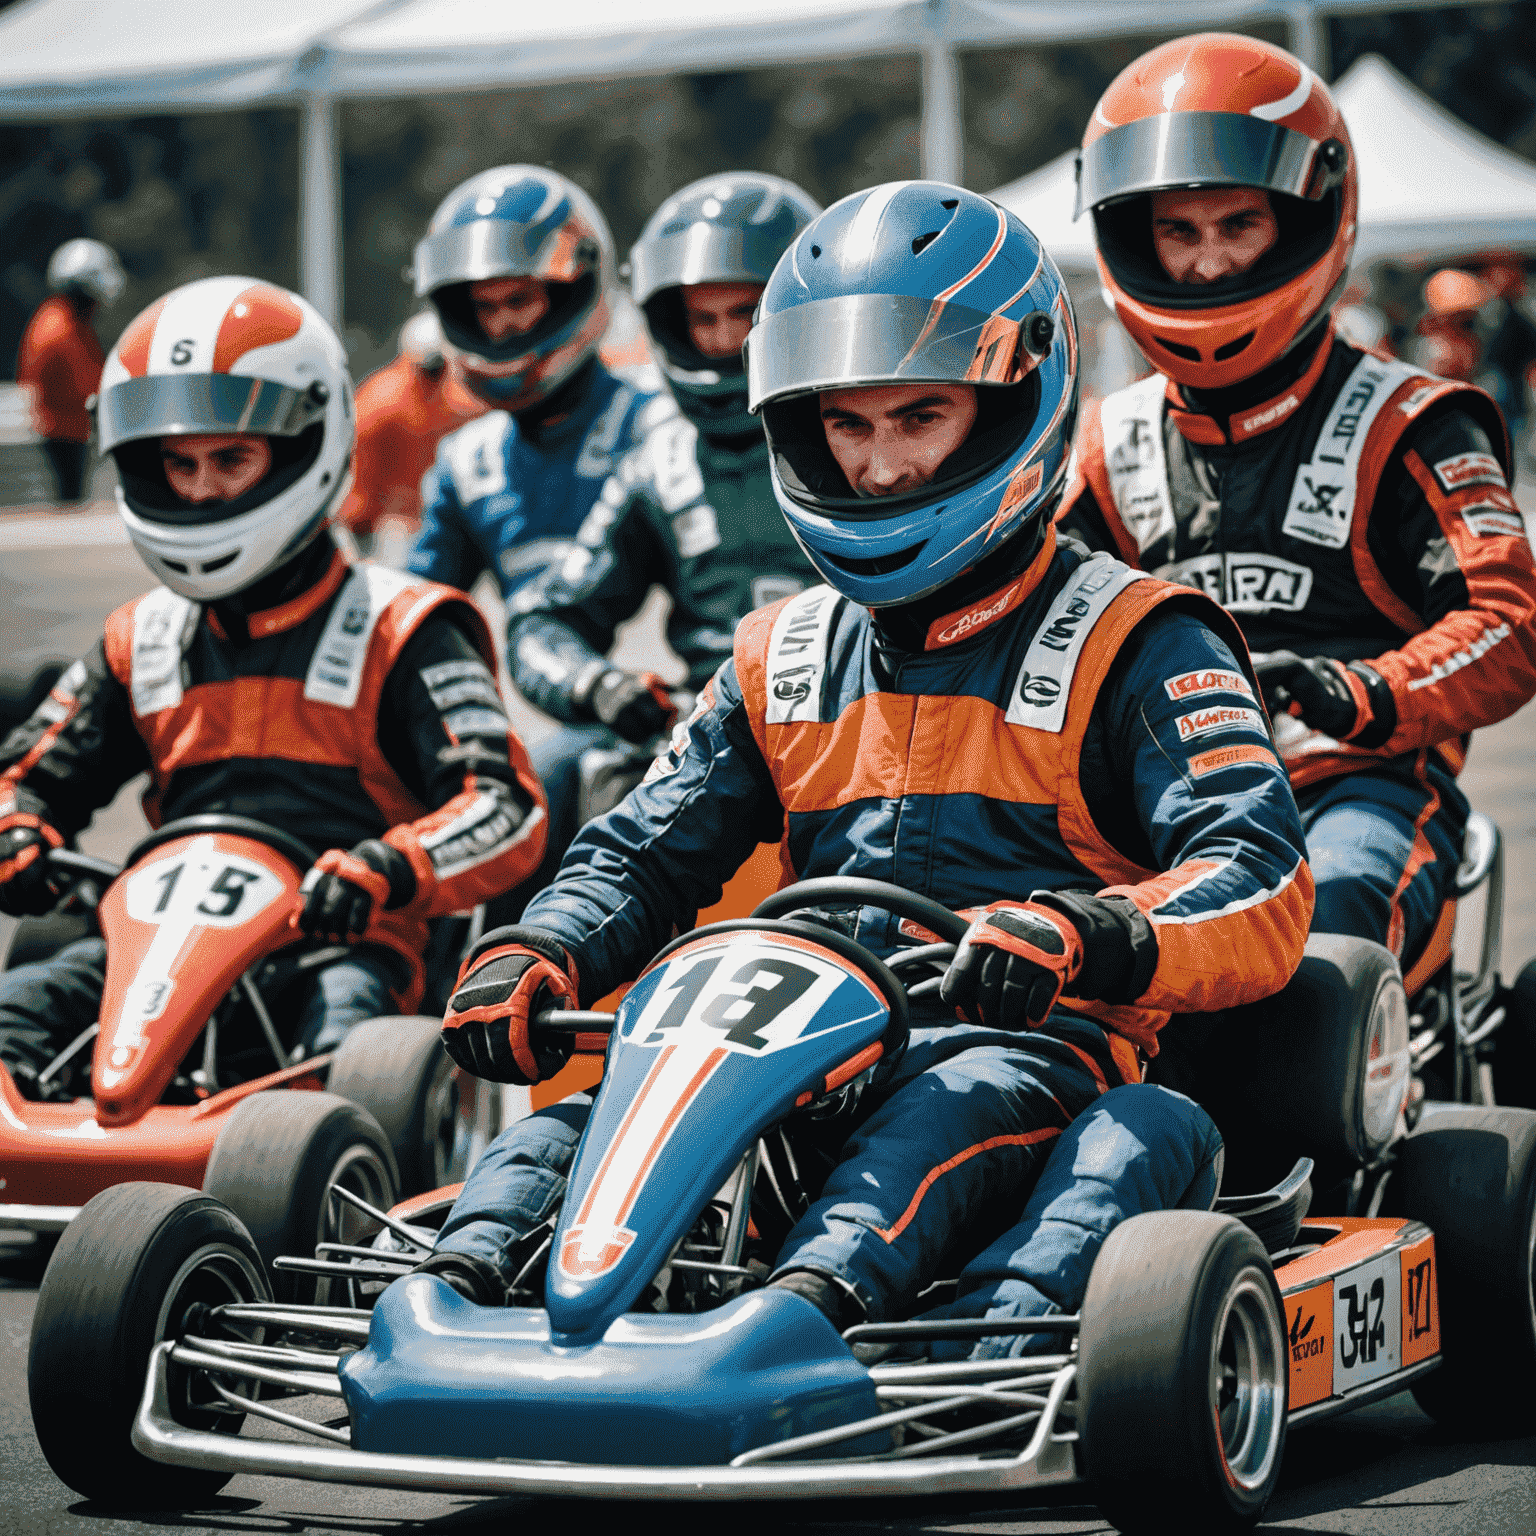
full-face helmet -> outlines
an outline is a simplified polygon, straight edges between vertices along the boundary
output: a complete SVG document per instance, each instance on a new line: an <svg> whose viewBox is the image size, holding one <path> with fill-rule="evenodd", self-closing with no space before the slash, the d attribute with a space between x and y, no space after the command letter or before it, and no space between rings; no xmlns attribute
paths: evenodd
<svg viewBox="0 0 1536 1536"><path fill-rule="evenodd" d="M95 303L110 304L121 294L127 279L116 254L112 248L95 239L75 238L53 251L46 273L49 290L55 293L77 295Z"/></svg>
<svg viewBox="0 0 1536 1536"><path fill-rule="evenodd" d="M417 368L431 377L439 375L445 367L445 343L440 323L435 310L427 309L411 315L400 328L397 351Z"/></svg>
<svg viewBox="0 0 1536 1536"><path fill-rule="evenodd" d="M745 350L751 408L764 416L775 496L795 536L826 582L872 609L905 604L939 591L1050 517L1064 489L1078 400L1076 323L1061 275L1022 220L978 194L939 182L913 181L882 185L838 201L801 233L774 270ZM820 391L866 386L928 382L974 385L978 409L969 434L928 483L909 493L875 497L857 495L829 449L820 413Z"/></svg>
<svg viewBox="0 0 1536 1536"><path fill-rule="evenodd" d="M739 357L723 359L706 356L693 345L686 320L683 287L701 284L728 283L766 285L780 257L801 230L822 210L818 204L796 184L758 172L733 172L701 179L675 194L652 216L630 254L631 290L641 308L667 380L683 411L709 436L728 437L755 432L759 426L747 406L745 372Z"/></svg>
<svg viewBox="0 0 1536 1536"><path fill-rule="evenodd" d="M118 470L117 505L135 547L157 577L172 590L199 602L236 594L294 557L322 530L348 481L355 430L352 390L343 347L331 328L305 300L274 285L246 277L216 277L179 287L146 309L123 332L104 366L97 415L101 450L114 456ZM181 500L169 486L161 460L162 438L231 433L263 435L273 451L271 467L260 482L234 500L193 505Z"/></svg>
<svg viewBox="0 0 1536 1536"><path fill-rule="evenodd" d="M1242 36L1206 33L1165 43L1142 56L1113 81L1094 109L1077 162L1077 213L1093 212L1101 278L1117 315L1144 355L1159 371L1192 388L1221 389L1253 376L1283 358L1301 338L1316 334L1345 285L1356 234L1358 178L1353 148L1342 115L1326 86L1306 65L1279 47ZM1169 278L1154 250L1151 193L1170 189L1254 187L1266 191L1279 228L1275 245L1247 270L1207 284L1184 284Z"/></svg>
<svg viewBox="0 0 1536 1536"><path fill-rule="evenodd" d="M609 321L608 294L614 278L614 247L606 221L590 198L569 179L549 169L525 164L488 169L460 185L442 201L415 253L415 292L435 307L449 351L470 390L493 405L517 412L548 396L594 353ZM477 321L470 289L473 283L499 277L531 277L545 283L550 305L533 328L493 342Z"/></svg>

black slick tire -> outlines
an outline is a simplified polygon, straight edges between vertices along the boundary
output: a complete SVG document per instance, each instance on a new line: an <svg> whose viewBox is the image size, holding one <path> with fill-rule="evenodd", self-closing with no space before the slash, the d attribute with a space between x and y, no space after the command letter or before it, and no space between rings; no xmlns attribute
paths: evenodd
<svg viewBox="0 0 1536 1536"><path fill-rule="evenodd" d="M398 1200L398 1177L388 1140L368 1111L328 1093L277 1090L254 1095L235 1107L216 1140L205 1172L204 1190L230 1207L244 1221L269 1271L278 1255L311 1259L319 1242L354 1242L368 1219L354 1208L330 1197L331 1185L340 1184L382 1211ZM309 1301L316 1292L312 1280L275 1270L272 1285L279 1300Z"/></svg>
<svg viewBox="0 0 1536 1536"><path fill-rule="evenodd" d="M142 1456L131 1444L131 1427L144 1390L151 1347L174 1334L192 1304L271 1299L259 1254L250 1236L233 1213L205 1194L178 1186L139 1182L116 1185L91 1200L64 1232L43 1279L33 1319L28 1368L29 1397L34 1427L46 1460L62 1481L88 1498L113 1507L176 1509L204 1505L228 1480L229 1474L161 1465ZM237 1433L242 1418L199 1410L184 1397L177 1418L191 1427Z"/></svg>
<svg viewBox="0 0 1536 1536"><path fill-rule="evenodd" d="M1258 1238L1232 1218L1209 1212L1175 1211L1140 1214L1114 1229L1096 1262L1083 1304L1077 1384L1079 1445L1083 1466L1101 1510L1126 1536L1245 1532L1261 1517L1278 1481L1285 1443L1289 1366L1281 1300L1269 1260Z"/></svg>
<svg viewBox="0 0 1536 1536"><path fill-rule="evenodd" d="M336 1053L327 1083L328 1092L361 1106L373 1115L390 1142L400 1175L402 1196L409 1197L463 1178L464 1171L454 1165L458 1096L454 1065L441 1046L441 1020L424 1016L396 1016L363 1021L350 1030Z"/></svg>
<svg viewBox="0 0 1536 1536"><path fill-rule="evenodd" d="M1442 1366L1413 1386L1415 1398L1430 1416L1461 1433L1507 1437L1536 1427L1531 1385L1536 1376L1536 1133L1536 1111L1518 1108L1434 1105L1411 1135L1401 1144L1384 1200L1385 1213L1418 1218L1435 1232Z"/></svg>

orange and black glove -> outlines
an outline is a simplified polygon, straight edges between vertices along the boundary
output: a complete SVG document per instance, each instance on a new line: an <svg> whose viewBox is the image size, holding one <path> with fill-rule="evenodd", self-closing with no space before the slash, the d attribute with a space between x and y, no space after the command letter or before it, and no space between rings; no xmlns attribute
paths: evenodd
<svg viewBox="0 0 1536 1536"><path fill-rule="evenodd" d="M973 920L943 978L940 989L940 999L988 1027L1016 1031L1036 1028L1045 1021L1061 994L1083 968L1084 946L1075 924L1063 914L1035 902L999 901L974 911Z"/></svg>
<svg viewBox="0 0 1536 1536"><path fill-rule="evenodd" d="M575 1037L531 1029L536 1014L551 1007L575 1008L578 986L576 967L559 944L543 930L511 924L487 934L474 946L464 964L443 1020L442 1039L447 1055L464 1070L489 1081L530 1085L554 1076L569 1058Z"/></svg>
<svg viewBox="0 0 1536 1536"><path fill-rule="evenodd" d="M617 668L609 668L594 676L584 688L579 686L573 696L575 703L627 741L642 744L670 730L677 720L678 710L665 683L654 673L630 673Z"/></svg>
<svg viewBox="0 0 1536 1536"><path fill-rule="evenodd" d="M49 880L48 852L63 846L64 839L55 829L31 813L16 811L0 820L0 912L11 917L35 916L47 913L59 902L61 892Z"/></svg>
<svg viewBox="0 0 1536 1536"><path fill-rule="evenodd" d="M345 943L365 933L376 906L391 911L407 904L416 893L416 877L405 854L377 839L367 839L348 852L334 848L324 853L305 875L299 890L305 901L290 922L305 935Z"/></svg>
<svg viewBox="0 0 1536 1536"><path fill-rule="evenodd" d="M1396 709L1389 685L1374 670L1362 663L1345 664L1326 657L1305 658L1284 650L1257 657L1253 666L1270 714L1289 713L1314 729L1340 742L1350 741L1366 747L1380 746L1396 728Z"/></svg>

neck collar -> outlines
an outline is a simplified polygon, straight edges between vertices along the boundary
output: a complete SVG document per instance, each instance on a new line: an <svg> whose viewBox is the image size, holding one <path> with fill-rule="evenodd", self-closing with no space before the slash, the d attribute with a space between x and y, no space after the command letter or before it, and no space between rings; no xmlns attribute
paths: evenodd
<svg viewBox="0 0 1536 1536"><path fill-rule="evenodd" d="M211 631L222 640L234 639L237 644L268 637L295 628L310 617L339 590L352 568L344 554L338 549L334 549L330 560L320 578L296 596L276 606L246 614L222 605L208 608L206 615ZM237 633L243 627L244 635Z"/></svg>
<svg viewBox="0 0 1536 1536"><path fill-rule="evenodd" d="M1201 392L1169 381L1165 392L1170 414L1185 440L1208 447L1240 443L1282 426L1301 407L1319 381L1331 353L1334 331L1331 318L1324 326L1314 351L1299 345L1281 361L1260 374L1226 390Z"/></svg>
<svg viewBox="0 0 1536 1536"><path fill-rule="evenodd" d="M578 419L593 399L600 369L599 358L594 353L561 384L547 396L515 414L519 432L527 440L538 446L560 438L564 433L584 426L586 422Z"/></svg>

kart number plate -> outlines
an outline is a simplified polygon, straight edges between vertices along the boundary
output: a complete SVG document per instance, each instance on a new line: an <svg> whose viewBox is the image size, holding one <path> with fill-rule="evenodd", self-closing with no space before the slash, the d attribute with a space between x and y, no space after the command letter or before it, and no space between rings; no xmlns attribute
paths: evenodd
<svg viewBox="0 0 1536 1536"><path fill-rule="evenodd" d="M167 924L229 928L249 922L285 892L285 884L270 869L255 860L203 845L203 839L132 871L124 889L127 915L136 921L158 927Z"/></svg>

